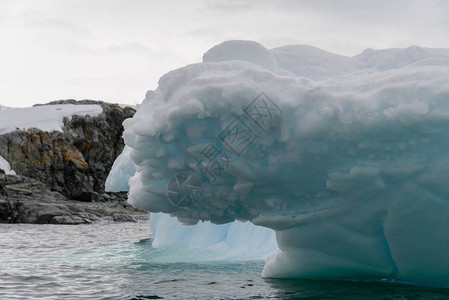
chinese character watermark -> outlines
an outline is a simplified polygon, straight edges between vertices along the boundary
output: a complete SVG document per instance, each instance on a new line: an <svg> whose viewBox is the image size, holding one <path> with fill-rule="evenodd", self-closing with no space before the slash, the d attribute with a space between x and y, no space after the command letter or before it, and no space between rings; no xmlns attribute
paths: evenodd
<svg viewBox="0 0 449 300"><path fill-rule="evenodd" d="M257 134L247 125L238 117L236 117L219 135L220 138L224 143L227 146L236 154L239 156L246 151L251 144L258 138Z"/></svg>
<svg viewBox="0 0 449 300"><path fill-rule="evenodd" d="M261 133L260 129L265 132L274 126L283 113L279 106L264 93L262 91L250 104L243 109L245 114L240 116L236 116L226 128L219 133L219 138L225 146L238 156L244 154L248 149L259 137L257 131ZM199 154L201 158L194 157L204 175L214 182L226 172L229 168L230 160L228 155L224 149L217 145L216 141L212 141L204 147Z"/></svg>
<svg viewBox="0 0 449 300"><path fill-rule="evenodd" d="M195 174L187 173L178 173L171 178L168 183L167 195L169 200L172 205L179 207L190 207L197 203L200 199L202 189L201 188L201 181Z"/></svg>
<svg viewBox="0 0 449 300"><path fill-rule="evenodd" d="M211 141L200 153L202 159L196 159L202 169L202 173L206 176L214 183L218 177L222 176L224 172L228 169L229 165L229 158L226 152L222 149L218 147Z"/></svg>
<svg viewBox="0 0 449 300"><path fill-rule="evenodd" d="M275 102L270 99L266 94L262 92L244 109L244 111L250 119L264 131L268 130L278 118L282 116L282 111Z"/></svg>

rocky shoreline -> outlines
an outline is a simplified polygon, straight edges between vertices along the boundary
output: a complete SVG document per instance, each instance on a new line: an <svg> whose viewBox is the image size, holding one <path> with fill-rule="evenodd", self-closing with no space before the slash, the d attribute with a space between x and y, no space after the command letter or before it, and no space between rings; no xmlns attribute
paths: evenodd
<svg viewBox="0 0 449 300"><path fill-rule="evenodd" d="M97 201L86 202L69 200L62 194L56 191L52 191L43 183L28 177L15 175L10 175L0 174L0 223L23 223L46 224L64 224L69 225L88 224L104 220L118 222L135 222L140 219L148 219L149 214L135 209L126 202L127 194L123 192L116 193L106 192L102 195L98 195Z"/></svg>
<svg viewBox="0 0 449 300"><path fill-rule="evenodd" d="M62 128L63 132L57 131L48 132L35 128L15 131L0 135L0 155L8 161L18 175L7 175L0 171L0 223L72 224L87 224L104 220L124 222L148 218L148 213L137 210L127 203L127 192L105 192L105 182L113 163L124 147L122 121L134 115L135 109L105 102L88 100L77 101L73 100L63 100L52 102L44 105L67 104L100 105L104 112L96 117L75 115L64 119Z"/></svg>

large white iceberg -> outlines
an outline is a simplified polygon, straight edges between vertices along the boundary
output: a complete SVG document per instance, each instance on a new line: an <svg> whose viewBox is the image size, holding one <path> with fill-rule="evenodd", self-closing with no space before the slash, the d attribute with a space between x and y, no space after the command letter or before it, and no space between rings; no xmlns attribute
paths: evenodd
<svg viewBox="0 0 449 300"><path fill-rule="evenodd" d="M188 224L202 219L218 224L241 220L274 229L279 249L267 258L263 277L387 279L439 285L449 285L449 115L449 50L412 47L406 49L368 50L354 57L341 56L308 46L287 46L269 50L252 41L229 41L214 47L204 55L204 61L169 72L160 79L158 89L149 92L133 118L125 121L124 137L137 172L130 180L129 202L134 206L149 211L169 214Z"/></svg>

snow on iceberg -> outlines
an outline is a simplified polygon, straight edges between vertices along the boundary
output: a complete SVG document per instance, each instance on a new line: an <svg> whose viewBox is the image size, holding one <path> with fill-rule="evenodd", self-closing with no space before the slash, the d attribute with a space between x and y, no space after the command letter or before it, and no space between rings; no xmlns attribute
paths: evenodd
<svg viewBox="0 0 449 300"><path fill-rule="evenodd" d="M169 72L160 79L158 89L149 92L133 118L125 121L125 142L132 150L130 156L136 166L136 173L130 180L129 200L132 205L153 212L167 213L186 223L207 220L219 224L240 220L275 229L279 249L268 257L262 276L273 277L323 278L391 279L449 286L449 190L446 182L449 169L449 50L414 47L405 49L367 50L355 57L344 57L307 46L287 46L271 50L251 41L230 41L218 45L205 54L203 63L194 64Z"/></svg>

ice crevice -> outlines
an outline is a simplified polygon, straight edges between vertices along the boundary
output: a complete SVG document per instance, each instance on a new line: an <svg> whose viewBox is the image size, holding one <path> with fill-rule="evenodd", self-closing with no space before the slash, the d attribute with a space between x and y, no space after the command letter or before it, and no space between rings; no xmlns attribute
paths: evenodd
<svg viewBox="0 0 449 300"><path fill-rule="evenodd" d="M449 186L446 182L449 164L449 50L414 47L403 49L367 50L355 57L346 57L303 45L286 46L270 50L257 43L249 41L229 41L216 46L204 55L203 61L174 70L161 77L158 88L148 92L134 117L124 122L126 149L111 172L107 188L129 188L129 202L136 207L158 214L152 224L156 236L154 245L197 245L234 254L261 257L278 247L266 260L263 276L276 277L314 278L385 279L449 286L449 237ZM181 227L180 222L195 226Z"/></svg>

